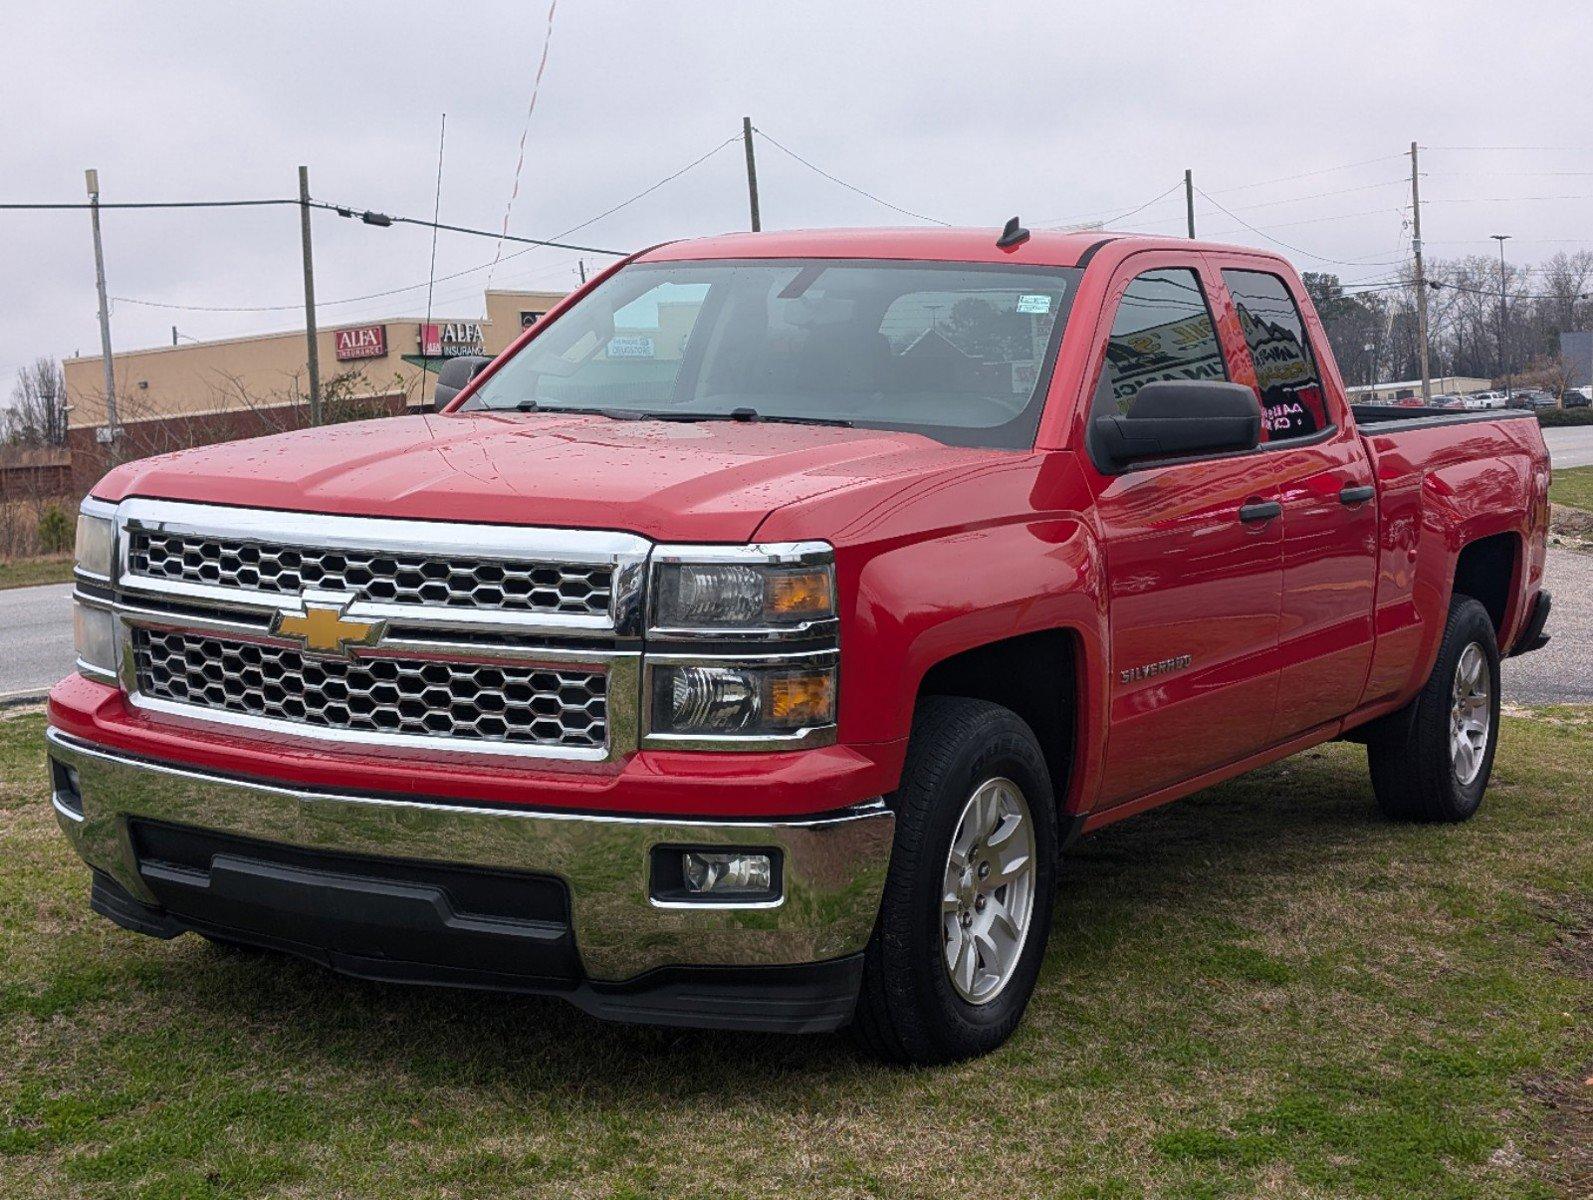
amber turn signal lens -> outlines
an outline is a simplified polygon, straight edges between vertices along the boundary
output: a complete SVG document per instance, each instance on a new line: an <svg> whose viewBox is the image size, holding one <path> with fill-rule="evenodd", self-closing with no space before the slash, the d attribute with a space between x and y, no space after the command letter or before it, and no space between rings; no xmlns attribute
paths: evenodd
<svg viewBox="0 0 1593 1200"><path fill-rule="evenodd" d="M826 568L776 573L768 578L766 588L766 607L771 615L782 617L827 616L833 612L833 598L830 573Z"/></svg>
<svg viewBox="0 0 1593 1200"><path fill-rule="evenodd" d="M812 725L825 725L833 723L835 706L835 679L833 670L827 670L772 676L768 681L768 712L771 725L781 728L796 728Z"/></svg>

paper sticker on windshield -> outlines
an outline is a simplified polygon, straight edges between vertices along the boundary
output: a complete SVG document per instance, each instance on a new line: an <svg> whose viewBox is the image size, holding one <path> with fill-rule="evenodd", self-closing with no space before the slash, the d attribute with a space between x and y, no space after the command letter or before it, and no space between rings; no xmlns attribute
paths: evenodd
<svg viewBox="0 0 1593 1200"><path fill-rule="evenodd" d="M1041 294L1023 294L1018 297L1016 311L1021 314L1046 314L1051 311L1052 299L1049 295Z"/></svg>

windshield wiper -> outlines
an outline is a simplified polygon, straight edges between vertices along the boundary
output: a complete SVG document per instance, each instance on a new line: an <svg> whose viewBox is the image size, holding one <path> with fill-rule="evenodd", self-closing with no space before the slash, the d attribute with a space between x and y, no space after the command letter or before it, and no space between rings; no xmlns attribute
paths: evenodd
<svg viewBox="0 0 1593 1200"><path fill-rule="evenodd" d="M534 399L526 398L513 405L512 411L521 412L536 412L550 414L596 415L616 420L631 421L646 419L646 414L632 410L600 408L596 407L562 406L545 407ZM508 409L500 408L491 411L511 411Z"/></svg>
<svg viewBox="0 0 1593 1200"><path fill-rule="evenodd" d="M740 407L727 412L693 412L667 411L649 412L644 415L650 419L685 422L706 421L732 421L744 423L786 423L829 426L851 428L854 422L846 419L803 415L773 414L761 414L751 407Z"/></svg>
<svg viewBox="0 0 1593 1200"><path fill-rule="evenodd" d="M634 421L653 420L679 422L718 421L732 421L744 423L789 423L852 428L854 423L846 419L801 415L761 414L755 409L743 407L724 412L700 412L671 410L655 411L555 405L547 406L532 398L525 398L510 407L491 408L487 411L555 414L596 415L619 421Z"/></svg>

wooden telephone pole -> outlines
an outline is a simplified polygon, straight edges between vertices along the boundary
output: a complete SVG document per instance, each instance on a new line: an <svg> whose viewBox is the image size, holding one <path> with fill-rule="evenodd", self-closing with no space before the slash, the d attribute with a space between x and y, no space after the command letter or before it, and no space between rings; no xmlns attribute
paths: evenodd
<svg viewBox="0 0 1593 1200"><path fill-rule="evenodd" d="M1429 352L1428 319L1428 300L1424 270L1419 193L1418 145L1414 140L1410 145L1413 222L1413 251L1418 333L1418 344L1423 403L1430 404L1432 393Z"/></svg>

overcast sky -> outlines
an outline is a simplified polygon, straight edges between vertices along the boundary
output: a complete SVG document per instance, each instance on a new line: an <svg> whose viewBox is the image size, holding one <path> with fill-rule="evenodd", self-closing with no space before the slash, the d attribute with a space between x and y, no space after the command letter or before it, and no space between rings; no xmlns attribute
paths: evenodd
<svg viewBox="0 0 1593 1200"><path fill-rule="evenodd" d="M1195 174L1201 235L1284 249L1302 269L1333 270L1347 280L1383 280L1408 247L1408 143L1422 142L1424 229L1431 256L1494 251L1489 233L1512 233L1511 257L1525 261L1593 245L1593 13L1586 0L1287 3L915 3L560 0L510 232L551 237L613 206L739 133L742 114L813 164L900 207L948 222L996 227L1016 212L1033 226L1101 220L1129 212ZM307 163L316 198L426 218L432 210L439 117L448 113L442 220L496 230L503 218L548 8L544 3L54 3L16 7L7 23L11 50L1 82L0 201L81 201L84 167L98 167L105 201L277 197L296 194L296 164ZM113 341L118 350L170 343L170 326L199 339L303 326L297 211L280 209L107 213L106 266L112 296L194 307L288 306L276 312L181 311L113 301ZM87 213L0 213L5 253L0 285L0 398L23 362L99 349ZM317 213L314 248L323 326L424 312L431 235L418 228L379 229ZM626 209L582 229L572 240L610 249L746 227L745 172L738 142ZM759 162L765 228L913 223L761 144ZM575 282L575 253L541 249L502 262L495 285L565 289ZM441 316L480 316L486 270L437 284L435 309ZM462 272L493 259L493 240L441 234L436 274ZM1180 189L1113 226L1181 233ZM420 283L402 294L340 305L338 300Z"/></svg>

